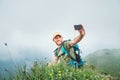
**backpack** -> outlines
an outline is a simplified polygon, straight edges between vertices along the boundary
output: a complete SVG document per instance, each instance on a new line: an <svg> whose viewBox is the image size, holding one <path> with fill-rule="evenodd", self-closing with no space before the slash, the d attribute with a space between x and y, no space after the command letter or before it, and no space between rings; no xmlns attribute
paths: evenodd
<svg viewBox="0 0 120 80"><path fill-rule="evenodd" d="M80 55L81 51L80 52L79 46L80 45L76 44L73 46L75 57L74 59L65 48L64 46L64 42L69 41L71 40L66 40L62 42L62 46L61 49L63 53L62 55L65 54L72 59L70 61L68 64L71 66L75 67L79 67L83 66L85 62L83 61Z"/></svg>

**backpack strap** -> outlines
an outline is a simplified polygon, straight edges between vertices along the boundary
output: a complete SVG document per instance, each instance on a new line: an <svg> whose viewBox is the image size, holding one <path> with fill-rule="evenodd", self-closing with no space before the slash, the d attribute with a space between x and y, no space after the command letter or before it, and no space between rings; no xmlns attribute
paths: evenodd
<svg viewBox="0 0 120 80"><path fill-rule="evenodd" d="M62 45L61 49L63 53L60 55L59 56L59 57L65 54L66 55L73 60L77 60L73 58L66 49L65 50L64 43L67 41L72 41L70 40L66 40L62 42Z"/></svg>
<svg viewBox="0 0 120 80"><path fill-rule="evenodd" d="M63 53L58 56L59 57L60 57L65 54L68 56L69 54L66 50L64 46L64 44L67 40L63 41L62 44L61 49Z"/></svg>
<svg viewBox="0 0 120 80"><path fill-rule="evenodd" d="M57 57L61 57L62 55L66 55L70 58L71 58L70 62L68 63L72 66L76 66L80 67L84 65L85 62L82 60L80 55L81 51L80 52L79 46L80 45L76 44L73 46L74 50L74 54L76 55L76 59L73 58L66 49L65 50L64 44L66 41L70 41L71 40L66 40L62 42L62 46L61 49L63 53ZM77 51L77 52L76 53L76 51Z"/></svg>

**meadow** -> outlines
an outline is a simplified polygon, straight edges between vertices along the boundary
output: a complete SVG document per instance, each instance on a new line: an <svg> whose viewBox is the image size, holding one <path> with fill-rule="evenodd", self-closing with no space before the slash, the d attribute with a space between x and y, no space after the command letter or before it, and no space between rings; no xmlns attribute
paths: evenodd
<svg viewBox="0 0 120 80"><path fill-rule="evenodd" d="M6 80L114 80L114 78L112 76L104 74L96 70L97 69L93 66L92 65L90 66L86 64L80 68L74 67L72 67L68 65L61 63L59 63L55 65L51 66L47 66L47 64L44 64L40 65L42 64L38 61L35 61L31 68L29 69L27 69L27 65L24 65L21 67L16 68L15 73L13 76L11 72L10 75L7 77L3 79Z"/></svg>

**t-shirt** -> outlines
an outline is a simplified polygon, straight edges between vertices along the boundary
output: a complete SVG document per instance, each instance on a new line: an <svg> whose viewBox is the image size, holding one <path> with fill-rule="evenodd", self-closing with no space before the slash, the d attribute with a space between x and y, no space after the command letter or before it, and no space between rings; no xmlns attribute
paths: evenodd
<svg viewBox="0 0 120 80"><path fill-rule="evenodd" d="M54 55L58 57L59 57L60 62L68 62L72 59L66 54L63 54L62 49L61 50L62 45L59 49L58 47L55 51L54 49ZM63 43L65 44L63 44L65 49L71 57L75 59L76 57L74 53L74 48L73 47L69 45L69 40L68 40Z"/></svg>

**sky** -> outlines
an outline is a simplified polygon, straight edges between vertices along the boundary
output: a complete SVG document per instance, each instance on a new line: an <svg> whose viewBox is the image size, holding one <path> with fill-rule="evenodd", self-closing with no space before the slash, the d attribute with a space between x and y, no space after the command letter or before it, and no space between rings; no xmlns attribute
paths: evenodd
<svg viewBox="0 0 120 80"><path fill-rule="evenodd" d="M73 26L76 24L83 24L86 32L86 34L84 37L80 43L79 41L79 45L83 53L82 56L84 57L89 54L97 50L102 49L120 49L120 42L119 44L120 38L119 36L120 32L120 0L0 0L0 53L0 59L2 60L6 60L10 56L12 56L12 58L18 58L23 57L23 52L21 55L20 51L25 49L36 50L40 51L40 53L33 54L38 56L44 55L52 59L53 57L53 50L57 47L53 41L52 40L52 36L54 32L61 32L64 38L64 40L70 39L74 39L75 37L79 35L79 33L78 32L74 30ZM9 44L5 47L4 43L5 43ZM29 55L29 53L24 53L25 55Z"/></svg>

